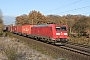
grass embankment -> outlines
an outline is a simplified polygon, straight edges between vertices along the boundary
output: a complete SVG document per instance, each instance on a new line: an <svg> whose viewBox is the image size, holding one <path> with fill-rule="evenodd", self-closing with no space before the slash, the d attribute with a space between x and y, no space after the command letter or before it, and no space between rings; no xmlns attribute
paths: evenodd
<svg viewBox="0 0 90 60"><path fill-rule="evenodd" d="M86 36L82 36L80 37L69 37L69 41L75 43L86 45L90 46L90 38L84 37Z"/></svg>
<svg viewBox="0 0 90 60"><path fill-rule="evenodd" d="M42 53L43 54L47 55L51 57L53 57L53 59L56 59L67 60L63 58L60 58L56 56L55 55L50 53L49 55L48 50L45 49L43 45L43 48L33 43L30 43L30 41L26 41L24 38L23 40L17 39L22 43L23 43L28 46L30 47L30 48ZM9 32L9 35L11 35L10 38L12 36ZM53 53L53 52L52 51L52 53Z"/></svg>

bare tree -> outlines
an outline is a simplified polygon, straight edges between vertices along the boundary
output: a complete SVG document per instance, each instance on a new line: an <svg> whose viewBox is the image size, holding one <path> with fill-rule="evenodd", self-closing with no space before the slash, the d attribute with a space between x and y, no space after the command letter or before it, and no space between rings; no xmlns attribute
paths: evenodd
<svg viewBox="0 0 90 60"><path fill-rule="evenodd" d="M2 33L4 26L2 16L3 18L2 14L2 11L0 9L0 33Z"/></svg>

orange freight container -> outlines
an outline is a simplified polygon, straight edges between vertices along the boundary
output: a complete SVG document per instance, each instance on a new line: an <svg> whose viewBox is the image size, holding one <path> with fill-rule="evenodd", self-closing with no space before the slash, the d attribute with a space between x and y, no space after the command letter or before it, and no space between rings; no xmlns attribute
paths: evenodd
<svg viewBox="0 0 90 60"><path fill-rule="evenodd" d="M31 34L31 29L32 25L23 25L22 28L22 34L26 34L27 35Z"/></svg>
<svg viewBox="0 0 90 60"><path fill-rule="evenodd" d="M17 33L17 26L13 26L12 29L13 33Z"/></svg>
<svg viewBox="0 0 90 60"><path fill-rule="evenodd" d="M20 36L22 33L22 26L17 26L17 32Z"/></svg>
<svg viewBox="0 0 90 60"><path fill-rule="evenodd" d="M17 26L17 31L18 33L22 33L22 26Z"/></svg>

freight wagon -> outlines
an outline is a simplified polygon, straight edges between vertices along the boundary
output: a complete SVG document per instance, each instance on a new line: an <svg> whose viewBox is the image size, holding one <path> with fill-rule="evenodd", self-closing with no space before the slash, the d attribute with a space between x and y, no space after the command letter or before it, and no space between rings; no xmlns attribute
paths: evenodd
<svg viewBox="0 0 90 60"><path fill-rule="evenodd" d="M29 36L31 33L31 29L32 25L24 25L20 26L10 26L8 27L10 32L11 30L13 33L25 36Z"/></svg>
<svg viewBox="0 0 90 60"><path fill-rule="evenodd" d="M31 34L31 27L34 25L23 25L22 28L22 35L25 36L30 36Z"/></svg>

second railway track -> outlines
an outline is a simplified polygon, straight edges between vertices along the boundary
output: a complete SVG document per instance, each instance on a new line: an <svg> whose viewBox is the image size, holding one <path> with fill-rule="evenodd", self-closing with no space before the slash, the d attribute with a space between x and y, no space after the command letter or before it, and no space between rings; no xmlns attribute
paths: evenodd
<svg viewBox="0 0 90 60"><path fill-rule="evenodd" d="M29 43L29 45L33 44L38 46L42 48L44 50L46 50L49 55L54 55L58 57L68 58L70 60L90 60L90 50L87 48L85 48L81 47L81 48L77 46L69 44L67 44L64 46L59 46L59 47L48 44L38 41L24 37L13 34L13 36L21 40L25 41Z"/></svg>

